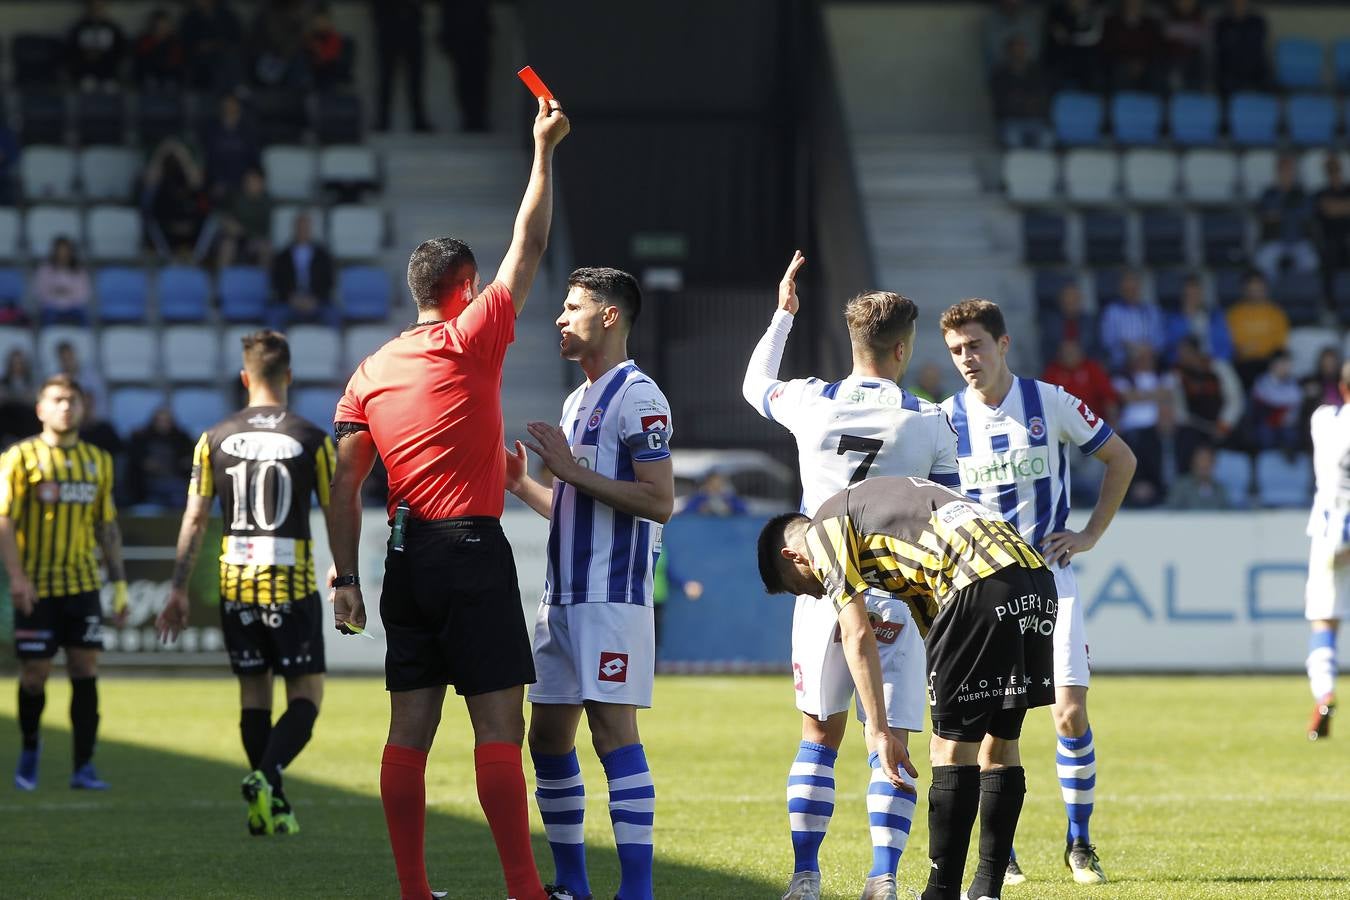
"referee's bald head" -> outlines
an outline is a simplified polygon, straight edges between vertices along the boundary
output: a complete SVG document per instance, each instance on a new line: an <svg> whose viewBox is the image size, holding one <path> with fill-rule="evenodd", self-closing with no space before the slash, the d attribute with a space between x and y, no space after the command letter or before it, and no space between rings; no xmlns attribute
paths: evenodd
<svg viewBox="0 0 1350 900"><path fill-rule="evenodd" d="M410 292L419 310L433 310L439 308L447 290L465 281L473 282L477 274L476 260L470 247L462 241L447 237L439 237L425 241L414 250L410 258L407 271L407 279Z"/></svg>

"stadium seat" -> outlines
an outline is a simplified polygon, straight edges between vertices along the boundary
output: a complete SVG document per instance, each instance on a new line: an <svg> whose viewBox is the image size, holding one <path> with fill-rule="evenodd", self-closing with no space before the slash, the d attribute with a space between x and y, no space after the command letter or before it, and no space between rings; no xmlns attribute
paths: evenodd
<svg viewBox="0 0 1350 900"><path fill-rule="evenodd" d="M1057 304L1059 295L1066 284L1079 282L1078 275L1073 271L1065 269L1038 269L1034 271L1033 282L1033 291L1038 309L1047 310L1054 309Z"/></svg>
<svg viewBox="0 0 1350 900"><path fill-rule="evenodd" d="M20 93L20 140L25 147L43 144L60 145L66 142L66 102L63 94L46 89L30 89Z"/></svg>
<svg viewBox="0 0 1350 900"><path fill-rule="evenodd" d="M1178 309L1185 282L1190 273L1182 269L1165 268L1154 270L1153 275L1154 296L1160 308L1169 311L1174 311Z"/></svg>
<svg viewBox="0 0 1350 900"><path fill-rule="evenodd" d="M1315 324L1320 321L1324 308L1322 279L1318 272L1290 272L1282 275L1270 288L1271 295L1286 313L1292 326L1298 326Z"/></svg>
<svg viewBox="0 0 1350 900"><path fill-rule="evenodd" d="M1146 210L1140 216L1143 256L1144 261L1150 265L1179 265L1187 262L1187 227L1185 214L1175 210Z"/></svg>
<svg viewBox="0 0 1350 900"><path fill-rule="evenodd" d="M140 154L133 150L122 147L92 147L82 151L78 158L79 177L84 197L89 200L112 200L126 202L136 196L136 185L143 161Z"/></svg>
<svg viewBox="0 0 1350 900"><path fill-rule="evenodd" d="M1300 377L1310 374L1314 371L1318 355L1327 347L1340 352L1341 337L1334 329L1318 326L1304 326L1291 329L1286 346L1291 358L1295 376Z"/></svg>
<svg viewBox="0 0 1350 900"><path fill-rule="evenodd" d="M1091 280L1093 295L1095 299L1095 308L1100 312L1105 310L1108 305L1117 301L1120 295L1120 282L1125 270L1119 268L1111 267L1096 270ZM1142 292L1144 296L1148 297L1147 280L1142 280Z"/></svg>
<svg viewBox="0 0 1350 900"><path fill-rule="evenodd" d="M74 348L82 364L98 367L98 358L92 330L81 326L63 326L46 326L38 333L38 354L37 361L43 376L58 372L56 347L63 343L68 343Z"/></svg>
<svg viewBox="0 0 1350 900"><path fill-rule="evenodd" d="M220 335L220 351L217 357L219 361L221 374L228 383L236 379L242 367L242 361L241 357L242 347L241 338L258 330L259 325L253 324L245 325L231 325L224 328Z"/></svg>
<svg viewBox="0 0 1350 900"><path fill-rule="evenodd" d="M377 350L397 333L397 329L384 324L372 324L347 327L343 329L343 354L345 371L353 372L365 358Z"/></svg>
<svg viewBox="0 0 1350 900"><path fill-rule="evenodd" d="M1251 504L1250 490L1252 475L1252 460L1248 454L1231 450L1220 449L1216 452L1214 474L1215 481L1224 486L1234 506L1238 508L1248 508Z"/></svg>
<svg viewBox="0 0 1350 900"><path fill-rule="evenodd" d="M337 330L323 325L293 325L286 330L291 352L291 370L296 381L331 382L340 377L341 350Z"/></svg>
<svg viewBox="0 0 1350 900"><path fill-rule="evenodd" d="M1123 188L1126 199L1139 203L1176 202L1178 193L1177 187L1179 167L1176 155L1169 151L1156 149L1132 149L1125 153L1123 159Z"/></svg>
<svg viewBox="0 0 1350 900"><path fill-rule="evenodd" d="M1225 309L1235 303L1242 293L1242 283L1245 277L1245 270L1238 268L1218 268L1211 271L1210 278L1214 297L1219 306Z"/></svg>
<svg viewBox="0 0 1350 900"><path fill-rule="evenodd" d="M90 258L97 261L130 260L138 257L141 249L142 227L140 213L135 207L113 206L108 205L94 207L86 212L85 233Z"/></svg>
<svg viewBox="0 0 1350 900"><path fill-rule="evenodd" d="M219 374L220 365L219 361L220 345L219 339L213 331L196 325L174 325L163 329L160 342L165 376L173 383L215 382Z"/></svg>
<svg viewBox="0 0 1350 900"><path fill-rule="evenodd" d="M0 306L15 306L23 304L26 294L26 279L21 269L10 267L0 268Z"/></svg>
<svg viewBox="0 0 1350 900"><path fill-rule="evenodd" d="M191 435L199 435L228 415L227 401L219 388L186 387L173 390L170 397L170 408L177 422Z"/></svg>
<svg viewBox="0 0 1350 900"><path fill-rule="evenodd" d="M272 211L270 231L272 244L275 249L279 250L289 245L293 236L294 220L302 210L310 215L312 232L317 239L326 233L326 219L323 209L319 207L306 207L298 205L283 205L274 207Z"/></svg>
<svg viewBox="0 0 1350 900"><path fill-rule="evenodd" d="M1198 203L1232 203L1235 199L1237 184L1237 164L1234 154L1226 151L1197 149L1188 151L1183 155L1181 180L1184 194L1192 201Z"/></svg>
<svg viewBox="0 0 1350 900"><path fill-rule="evenodd" d="M12 208L0 207L0 259L12 260L20 256L21 232L20 219L18 211Z"/></svg>
<svg viewBox="0 0 1350 900"><path fill-rule="evenodd" d="M146 383L155 379L158 374L158 344L153 330L142 325L114 325L103 328L100 335L102 372L109 381Z"/></svg>
<svg viewBox="0 0 1350 900"><path fill-rule="evenodd" d="M1323 149L1306 150L1302 155L1299 162L1299 182L1306 192L1314 192L1326 186L1327 180L1325 172L1325 163L1330 151ZM1350 176L1350 154L1343 152L1339 154L1343 176Z"/></svg>
<svg viewBox="0 0 1350 900"><path fill-rule="evenodd" d="M1350 90L1350 38L1341 38L1334 43L1332 53L1333 75L1335 87L1342 91Z"/></svg>
<svg viewBox="0 0 1350 900"><path fill-rule="evenodd" d="M1084 212L1083 219L1084 261L1091 265L1118 265L1126 262L1126 246L1128 235L1126 216L1122 213L1102 210Z"/></svg>
<svg viewBox="0 0 1350 900"><path fill-rule="evenodd" d="M1058 141L1067 145L1093 145L1101 142L1103 122L1105 115L1105 108L1101 98L1093 94L1067 91L1056 94L1052 101L1051 118Z"/></svg>
<svg viewBox="0 0 1350 900"><path fill-rule="evenodd" d="M165 395L160 389L141 387L126 387L111 391L108 420L113 423L124 438L147 424L155 411L165 404Z"/></svg>
<svg viewBox="0 0 1350 900"><path fill-rule="evenodd" d="M22 351L33 361L35 350L35 344L32 331L28 328L9 325L0 326L0 367L6 363L10 354L16 349ZM10 273L16 270L2 270Z"/></svg>
<svg viewBox="0 0 1350 900"><path fill-rule="evenodd" d="M342 144L325 147L319 151L318 165L319 179L323 187L350 196L358 195L362 191L375 188L380 182L378 160L374 150L360 145Z"/></svg>
<svg viewBox="0 0 1350 900"><path fill-rule="evenodd" d="M1286 123L1292 143L1298 146L1326 146L1332 143L1337 123L1336 102L1328 95L1302 94L1290 97L1286 105Z"/></svg>
<svg viewBox="0 0 1350 900"><path fill-rule="evenodd" d="M1017 203L1037 203L1053 201L1057 192L1059 161L1054 153L1047 150L1017 149L1006 152L1003 162L1004 181L1009 198Z"/></svg>
<svg viewBox="0 0 1350 900"><path fill-rule="evenodd" d="M60 81L68 58L65 44L62 38L46 34L19 33L14 35L11 44L11 55L14 84L20 87L49 86Z"/></svg>
<svg viewBox="0 0 1350 900"><path fill-rule="evenodd" d="M78 210L67 207L45 206L33 206L27 211L25 225L26 242L30 256L44 258L49 254L55 238L63 236L71 239L78 245L82 244L80 215Z"/></svg>
<svg viewBox="0 0 1350 900"><path fill-rule="evenodd" d="M1111 117L1113 132L1117 142L1126 145L1155 145L1159 143L1163 116L1162 100L1152 94L1124 91L1113 95L1111 103Z"/></svg>
<svg viewBox="0 0 1350 900"><path fill-rule="evenodd" d="M264 145L303 143L308 119L304 93L290 88L254 92L251 103L252 113L256 121L259 137Z"/></svg>
<svg viewBox="0 0 1350 900"><path fill-rule="evenodd" d="M182 95L176 92L156 92L141 93L138 99L137 127L142 145L153 147L166 137L182 134L186 128L186 111Z"/></svg>
<svg viewBox="0 0 1350 900"><path fill-rule="evenodd" d="M188 266L167 266L160 271L158 279L158 307L161 320L165 322L204 322L209 316L210 284L206 273L199 269Z"/></svg>
<svg viewBox="0 0 1350 900"><path fill-rule="evenodd" d="M1303 38L1285 37L1276 42L1274 57L1276 78L1279 86L1287 90L1316 89L1323 87L1323 66L1324 58L1323 47L1319 41Z"/></svg>
<svg viewBox="0 0 1350 900"><path fill-rule="evenodd" d="M1311 498L1312 489L1311 466L1307 455L1299 454L1290 459L1281 451L1267 450L1258 454L1256 460L1256 477L1259 502L1266 507L1306 507Z"/></svg>
<svg viewBox="0 0 1350 900"><path fill-rule="evenodd" d="M1239 165L1242 195L1250 199L1258 199L1265 190L1275 182L1275 174L1278 156L1274 150L1253 149L1242 152Z"/></svg>
<svg viewBox="0 0 1350 900"><path fill-rule="evenodd" d="M1066 195L1075 202L1101 203L1115 200L1119 175L1119 167L1117 155L1112 151L1083 149L1070 151L1065 155L1064 170Z"/></svg>
<svg viewBox="0 0 1350 900"><path fill-rule="evenodd" d="M262 268L239 266L230 266L221 271L219 282L220 310L223 318L229 322L259 322L263 320L270 293L267 274Z"/></svg>
<svg viewBox="0 0 1350 900"><path fill-rule="evenodd" d="M1054 211L1028 210L1023 213L1022 222L1024 248L1023 257L1027 263L1060 264L1068 261L1066 249L1067 223L1065 215Z"/></svg>
<svg viewBox="0 0 1350 900"><path fill-rule="evenodd" d="M386 270L376 266L348 266L339 271L337 290L339 302L344 321L369 320L382 321L388 316L392 291L391 280Z"/></svg>
<svg viewBox="0 0 1350 900"><path fill-rule="evenodd" d="M278 201L307 201L313 196L317 171L317 157L311 148L296 146L270 146L265 149L262 156L262 162L268 192L272 199Z"/></svg>
<svg viewBox="0 0 1350 900"><path fill-rule="evenodd" d="M316 98L315 119L315 132L318 143L326 145L359 143L363 138L361 98L353 94L341 93L322 93Z"/></svg>
<svg viewBox="0 0 1350 900"><path fill-rule="evenodd" d="M1254 92L1240 92L1232 95L1229 101L1228 110L1229 132L1234 143L1241 146L1271 146L1276 144L1280 113L1278 100L1274 95Z"/></svg>
<svg viewBox="0 0 1350 900"><path fill-rule="evenodd" d="M1244 264L1247 258L1247 239L1248 225L1246 217L1242 213L1226 210L1210 210L1202 213L1200 219L1204 263L1210 266L1236 266Z"/></svg>
<svg viewBox="0 0 1350 900"><path fill-rule="evenodd" d="M334 256L340 259L370 259L378 256L383 243L384 233L383 211L376 207L353 204L345 204L332 208L328 223L329 247Z"/></svg>
<svg viewBox="0 0 1350 900"><path fill-rule="evenodd" d="M94 277L94 292L100 321L104 323L113 322L142 323L148 319L148 282L145 272L138 269L114 267L99 270Z"/></svg>
<svg viewBox="0 0 1350 900"><path fill-rule="evenodd" d="M1220 107L1218 98L1213 95L1192 93L1179 93L1173 97L1169 107L1169 128L1173 140L1176 144L1186 146L1211 146L1219 142Z"/></svg>
<svg viewBox="0 0 1350 900"><path fill-rule="evenodd" d="M308 387L295 390L292 396L290 405L295 413L326 431L331 431L337 404L342 392L336 388L326 387Z"/></svg>
<svg viewBox="0 0 1350 900"><path fill-rule="evenodd" d="M24 196L31 201L58 200L70 200L76 198L76 165L74 152L63 146L27 146L22 154L19 163L19 175Z"/></svg>
<svg viewBox="0 0 1350 900"><path fill-rule="evenodd" d="M77 139L81 145L87 146L100 144L120 146L126 143L126 114L125 101L122 94L97 91L81 91L76 95L75 108L75 123Z"/></svg>

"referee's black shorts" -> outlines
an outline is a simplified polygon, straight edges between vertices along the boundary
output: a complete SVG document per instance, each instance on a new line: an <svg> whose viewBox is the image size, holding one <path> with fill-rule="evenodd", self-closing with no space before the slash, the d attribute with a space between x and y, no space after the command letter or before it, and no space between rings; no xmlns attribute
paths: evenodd
<svg viewBox="0 0 1350 900"><path fill-rule="evenodd" d="M452 685L459 695L471 696L535 682L535 672L512 552L498 520L487 516L431 520L407 520L402 551L388 550L379 609L387 640L386 687L389 692Z"/></svg>

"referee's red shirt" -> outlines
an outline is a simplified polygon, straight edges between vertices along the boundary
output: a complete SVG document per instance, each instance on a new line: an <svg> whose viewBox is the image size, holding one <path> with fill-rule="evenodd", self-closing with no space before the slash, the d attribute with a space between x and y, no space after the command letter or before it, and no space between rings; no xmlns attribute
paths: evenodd
<svg viewBox="0 0 1350 900"><path fill-rule="evenodd" d="M388 473L390 516L399 500L407 500L415 517L425 519L467 516L500 516L503 512L505 471L501 393L503 358L514 337L515 312L508 288L494 281L452 321L410 328L365 359L353 375L336 409L335 421L367 425Z"/></svg>

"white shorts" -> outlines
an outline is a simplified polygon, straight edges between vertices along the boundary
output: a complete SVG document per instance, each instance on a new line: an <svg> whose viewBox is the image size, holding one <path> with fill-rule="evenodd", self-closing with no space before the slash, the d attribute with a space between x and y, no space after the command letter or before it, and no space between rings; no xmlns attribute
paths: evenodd
<svg viewBox="0 0 1350 900"><path fill-rule="evenodd" d="M567 605L541 604L536 622L533 651L537 682L529 687L528 700L534 703L576 705L591 701L651 708L654 679L655 638L652 607L627 603L589 602Z"/></svg>
<svg viewBox="0 0 1350 900"><path fill-rule="evenodd" d="M1054 660L1054 674L1056 686L1077 686L1088 687L1090 680L1090 657L1082 606L1079 602L1076 578L1070 565L1057 568L1052 566L1058 597L1058 610L1053 638Z"/></svg>
<svg viewBox="0 0 1350 900"><path fill-rule="evenodd" d="M831 599L798 596L793 620L792 653L796 705L803 712L825 722L830 716L849 710L853 698L854 686L838 634L837 614ZM925 649L907 605L888 593L870 592L866 595L867 610L874 626L881 663L884 698L889 726L916 732L923 730L925 706ZM860 703L853 703L859 721L866 721Z"/></svg>
<svg viewBox="0 0 1350 900"><path fill-rule="evenodd" d="M1310 551L1308 576L1305 594L1305 618L1309 620L1338 619L1350 618L1350 566L1333 567L1334 556L1342 547L1339 542L1313 537Z"/></svg>

